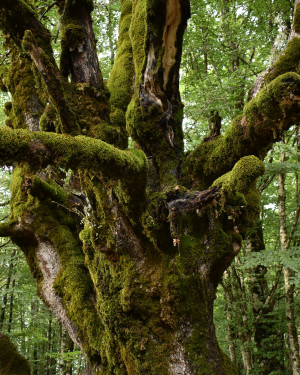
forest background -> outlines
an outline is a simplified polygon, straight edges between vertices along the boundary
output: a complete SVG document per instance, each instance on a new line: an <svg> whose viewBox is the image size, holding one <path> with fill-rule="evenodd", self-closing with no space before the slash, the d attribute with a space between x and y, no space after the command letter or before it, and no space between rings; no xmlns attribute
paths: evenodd
<svg viewBox="0 0 300 375"><path fill-rule="evenodd" d="M266 157L266 172L257 183L261 196L261 217L255 228L249 234L241 252L224 276L215 305L214 318L220 345L240 370L241 374L292 374L291 359L296 353L289 347L287 338L293 328L295 336L299 332L300 288L300 228L298 223L300 208L299 174L300 170L300 126L295 125ZM232 119L240 113L247 99L247 94L256 77L276 58L285 45L291 28L291 17L294 4L288 0L191 0L192 14L185 36L181 75L181 93L185 108L185 121L186 151L192 148L216 126L223 132ZM23 255L9 239L1 238L0 253L0 331L9 335L21 354L30 360L32 374L79 374L84 367L84 359L81 353L73 344L64 330L36 295L36 287ZM114 60L117 42L120 8L118 0L96 0L93 16L101 67L104 78L108 77ZM60 31L54 1L36 1L40 17L54 35L59 35ZM10 214L9 203L10 170L3 168L0 177L0 191L1 221L5 222ZM5 113L9 95L0 93L0 124L5 124ZM4 69L9 62L8 52L1 43L0 69ZM53 40L54 51L59 51L58 37Z"/></svg>

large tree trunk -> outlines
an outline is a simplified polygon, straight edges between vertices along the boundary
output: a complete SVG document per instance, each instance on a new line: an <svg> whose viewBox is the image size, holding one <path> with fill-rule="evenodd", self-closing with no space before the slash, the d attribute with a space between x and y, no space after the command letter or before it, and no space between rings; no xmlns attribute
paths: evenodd
<svg viewBox="0 0 300 375"><path fill-rule="evenodd" d="M10 222L0 226L0 234L10 237L21 247L36 278L40 296L63 324L74 342L86 355L89 365L86 372L96 374L204 374L233 375L236 371L217 343L213 321L213 306L217 286L224 272L240 249L242 238L257 216L259 209L259 196L255 186L256 178L263 173L264 167L261 160L277 138L277 133L287 129L300 118L300 99L299 56L294 52L294 65L285 70L276 66L264 82L269 85L245 107L243 115L235 120L224 134L205 140L187 157L183 152L182 111L179 90L179 72L183 33L189 16L188 0L123 0L118 49L108 86L111 93L110 100L99 69L90 15L92 8L92 0L58 1L62 25L62 49L60 70L56 65L51 48L49 33L39 21L32 7L22 0L0 0L0 26L7 37L7 43L16 45L11 54L11 66L5 83L12 96L7 127L0 129L0 158L2 163L15 165L12 188L12 216ZM128 131L135 143L135 150L121 150L127 147ZM289 42L298 46L300 40L296 37ZM282 59L290 57L287 51Z"/></svg>

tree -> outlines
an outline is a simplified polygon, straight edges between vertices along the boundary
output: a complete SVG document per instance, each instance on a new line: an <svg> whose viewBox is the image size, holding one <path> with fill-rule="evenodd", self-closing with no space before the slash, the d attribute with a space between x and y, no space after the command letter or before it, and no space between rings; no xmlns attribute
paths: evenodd
<svg viewBox="0 0 300 375"><path fill-rule="evenodd" d="M74 342L85 354L89 363L87 372L98 374L237 374L235 368L218 347L213 320L213 305L217 287L224 272L240 249L247 229L253 225L259 213L259 195L254 184L264 170L263 158L282 132L299 121L300 86L299 67L300 49L299 0L296 0L294 26L286 48L275 64L255 82L243 111L221 135L214 131L189 154L184 153L182 122L183 107L179 91L179 74L183 35L190 13L188 0L122 0L117 52L107 88L100 73L91 18L93 0L59 0L55 2L60 15L61 29L61 47L59 67L54 57L50 32L44 25L32 0L0 0L0 25L11 62L8 70L2 73L1 88L10 92L13 101L5 105L8 117L5 127L0 127L0 159L2 164L14 165L10 221L1 225L0 235L10 237L22 250L37 281L38 293L50 309L63 324ZM129 134L135 144L134 149L127 149Z"/></svg>

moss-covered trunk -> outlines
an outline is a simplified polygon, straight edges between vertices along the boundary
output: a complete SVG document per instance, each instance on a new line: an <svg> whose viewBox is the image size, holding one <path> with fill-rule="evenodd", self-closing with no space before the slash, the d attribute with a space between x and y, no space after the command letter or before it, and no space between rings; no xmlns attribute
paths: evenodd
<svg viewBox="0 0 300 375"><path fill-rule="evenodd" d="M21 247L36 278L39 295L64 325L73 341L86 354L91 374L232 375L237 373L218 346L213 323L213 305L216 289L224 271L238 252L247 229L253 224L259 211L259 196L254 183L264 169L261 159L276 140L279 133L300 119L300 89L298 39L297 29L281 59L266 79L267 86L247 104L241 117L235 119L224 135L216 135L206 139L188 156L183 151L182 112L179 90L179 72L183 33L189 16L189 0L122 0L118 49L107 90L99 69L90 14L93 7L92 0L61 0L56 3L61 16L62 46L60 69L56 64L51 48L50 35L38 18L31 0L1 0L0 5L0 25L9 48L13 45L9 70L1 79L1 87L12 94L12 103L6 103L7 126L0 128L0 163L14 165L10 221L0 226L0 235L9 236ZM129 134L136 145L133 150L126 150ZM282 61L293 57L288 69L282 69Z"/></svg>

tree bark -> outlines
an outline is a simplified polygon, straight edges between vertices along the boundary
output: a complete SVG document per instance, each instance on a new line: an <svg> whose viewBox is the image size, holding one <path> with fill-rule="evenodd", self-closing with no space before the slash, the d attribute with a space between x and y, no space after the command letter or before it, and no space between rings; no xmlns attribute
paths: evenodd
<svg viewBox="0 0 300 375"><path fill-rule="evenodd" d="M8 270L7 279L5 287L5 291L3 297L3 307L1 308L0 325L0 330L2 330L4 322L5 322L5 316L8 298L8 292L10 288L11 284L11 278L12 280L15 265L14 262L14 258L16 254L16 250L13 250L11 256Z"/></svg>

